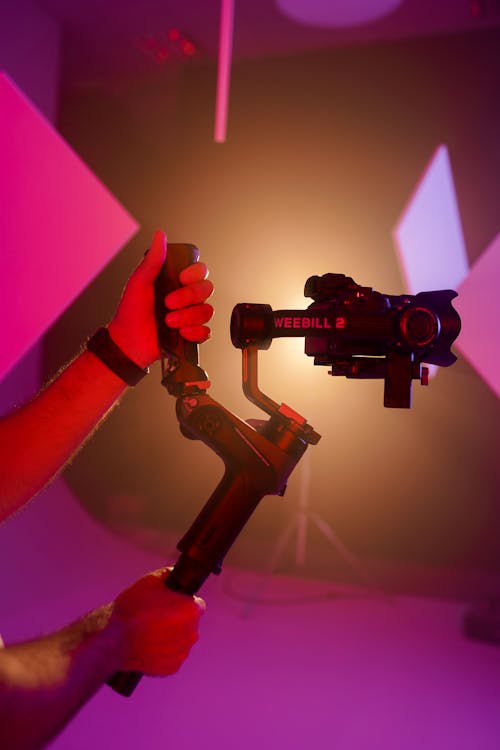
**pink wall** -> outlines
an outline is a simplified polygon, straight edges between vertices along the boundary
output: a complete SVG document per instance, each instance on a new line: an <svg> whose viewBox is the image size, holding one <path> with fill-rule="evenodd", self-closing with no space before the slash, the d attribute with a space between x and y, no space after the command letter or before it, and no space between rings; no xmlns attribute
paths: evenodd
<svg viewBox="0 0 500 750"><path fill-rule="evenodd" d="M59 24L35 3L30 0L3 0L0 4L0 70L7 73L50 121L54 122L57 115L58 103L61 30ZM25 357L8 377L0 383L0 413L4 412L38 390L40 384L41 350L39 346L35 346ZM10 248L2 248L2 253L12 252Z"/></svg>
<svg viewBox="0 0 500 750"><path fill-rule="evenodd" d="M3 0L0 4L0 69L6 71L19 87L23 90L50 121L55 122L58 113L59 75L61 32L59 24L32 0Z"/></svg>
<svg viewBox="0 0 500 750"><path fill-rule="evenodd" d="M40 338L117 253L138 228L136 222L6 73L0 73L0 107L5 115L0 121L0 171L6 178L0 182L0 242L6 250L3 259L3 275L0 281L0 317L3 321L3 343L0 353L0 380Z"/></svg>

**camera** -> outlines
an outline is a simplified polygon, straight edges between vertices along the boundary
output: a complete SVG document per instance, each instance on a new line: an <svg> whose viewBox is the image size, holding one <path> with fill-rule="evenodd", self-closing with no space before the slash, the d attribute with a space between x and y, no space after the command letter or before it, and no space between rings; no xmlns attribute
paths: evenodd
<svg viewBox="0 0 500 750"><path fill-rule="evenodd" d="M231 338L234 346L241 349L251 346L267 350L275 337L305 337L305 354L314 358L314 365L330 366L329 375L351 378L384 378L384 407L410 408L412 380L417 379L423 384L427 385L429 368L422 363L448 367L458 359L451 351L451 345L460 332L461 320L451 302L458 294L452 290L427 291L412 295L388 295L357 284L351 277L335 273L329 273L322 276L312 276L305 282L304 295L314 300L306 310L274 310L267 304L240 303L234 307L231 318Z"/></svg>

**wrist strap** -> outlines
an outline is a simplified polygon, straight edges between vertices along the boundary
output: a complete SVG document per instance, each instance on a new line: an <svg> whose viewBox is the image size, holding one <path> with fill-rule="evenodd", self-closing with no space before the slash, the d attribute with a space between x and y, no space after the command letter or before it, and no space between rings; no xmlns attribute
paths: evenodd
<svg viewBox="0 0 500 750"><path fill-rule="evenodd" d="M143 369L129 358L117 345L111 337L107 328L100 328L96 332L87 342L87 349L97 356L112 372L130 386L135 386L143 377L149 373L149 368Z"/></svg>

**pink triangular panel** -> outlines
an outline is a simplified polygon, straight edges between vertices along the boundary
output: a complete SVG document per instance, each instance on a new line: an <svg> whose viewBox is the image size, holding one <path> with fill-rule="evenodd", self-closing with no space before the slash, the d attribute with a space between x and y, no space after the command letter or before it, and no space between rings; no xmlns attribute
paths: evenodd
<svg viewBox="0 0 500 750"><path fill-rule="evenodd" d="M0 354L0 379L5 375L122 247L138 229L137 223L21 92L7 75L0 73L0 234L1 262L0 285L0 319L2 323Z"/></svg>
<svg viewBox="0 0 500 750"><path fill-rule="evenodd" d="M456 289L468 273L468 262L448 151L446 145L441 145L436 150L429 162L394 231L394 237L402 269L406 283L406 290L412 294L427 290L448 289Z"/></svg>
<svg viewBox="0 0 500 750"><path fill-rule="evenodd" d="M458 289L459 296L454 303L462 319L462 331L455 345L494 392L500 397L500 340L499 331L500 309L500 234L498 234L472 267L467 277Z"/></svg>
<svg viewBox="0 0 500 750"><path fill-rule="evenodd" d="M393 234L407 291L413 294L427 290L452 289L456 290L468 273L468 262L448 150L445 145L440 145L435 151L425 169L394 230ZM439 368L432 364L428 369L431 376L435 375Z"/></svg>

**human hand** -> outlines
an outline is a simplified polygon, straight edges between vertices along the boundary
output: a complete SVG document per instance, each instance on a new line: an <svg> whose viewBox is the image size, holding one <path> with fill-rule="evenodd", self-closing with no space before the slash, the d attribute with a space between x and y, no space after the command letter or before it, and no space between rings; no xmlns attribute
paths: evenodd
<svg viewBox="0 0 500 750"><path fill-rule="evenodd" d="M168 251L164 232L158 230L154 235L151 247L128 280L114 317L108 326L109 333L114 341L127 356L142 367L146 367L160 357L154 308L154 282L165 260ZM182 286L165 297L166 312L165 321L170 327L178 329L185 340L201 343L209 338L210 328L205 324L211 319L213 312L212 306L206 302L213 292L213 285L208 279L208 271L205 263L197 262L184 269L178 276Z"/></svg>
<svg viewBox="0 0 500 750"><path fill-rule="evenodd" d="M148 675L161 676L176 672L187 657L191 648L198 639L198 621L205 608L205 602L200 597L192 597L171 591L163 584L170 571L165 568L148 574L137 581L114 600L111 618L112 624L118 624L123 644L123 657L120 669L141 672Z"/></svg>

